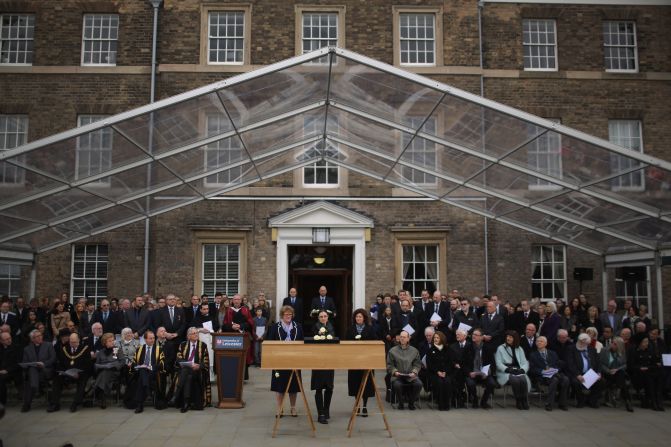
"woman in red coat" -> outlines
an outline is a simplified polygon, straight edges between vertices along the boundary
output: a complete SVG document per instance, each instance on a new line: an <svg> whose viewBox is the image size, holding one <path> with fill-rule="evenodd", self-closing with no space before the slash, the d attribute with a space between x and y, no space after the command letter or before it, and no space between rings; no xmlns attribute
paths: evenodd
<svg viewBox="0 0 671 447"><path fill-rule="evenodd" d="M253 346L253 341L254 325L252 316L248 307L246 306L242 306L242 299L239 294L235 294L232 300L231 306L227 310L223 322L222 330L225 332L227 331L244 333L249 339L249 347ZM253 350L248 347L246 357L246 364L249 365L254 362ZM245 380L248 380L248 372L246 367L245 370Z"/></svg>

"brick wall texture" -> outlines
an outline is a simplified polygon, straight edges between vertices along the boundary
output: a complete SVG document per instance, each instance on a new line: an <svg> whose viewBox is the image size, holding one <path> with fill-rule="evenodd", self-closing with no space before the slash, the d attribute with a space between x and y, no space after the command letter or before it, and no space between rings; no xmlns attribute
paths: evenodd
<svg viewBox="0 0 671 447"><path fill-rule="evenodd" d="M482 79L485 97L607 139L609 119L634 119L642 122L645 153L669 160L671 100L671 11L670 7L486 3L481 12L484 69L506 71L502 74L490 73ZM36 1L0 0L0 13L35 13L35 56L32 70L0 67L0 114L28 114L30 141L75 127L78 114L115 114L149 103L152 23L153 13L148 2L136 0L84 0ZM423 72L429 77L479 95L481 86L478 5L476 0L315 0L311 1L277 0L165 0L160 10L156 98L165 98L238 74L231 69L200 65L202 7L251 4L251 58L240 71L280 61L295 55L295 6L345 6L346 48L389 64L393 63L393 6L441 8L443 24L442 52L445 66ZM371 300L379 291L392 291L397 285L392 225L447 226L447 288L457 288L469 296L492 292L514 301L531 296L530 263L532 245L553 242L498 222L488 221L486 242L484 218L458 208L432 202L355 200L367 197L390 197L399 190L351 171L345 188L332 193L353 198L339 203L373 218L375 226L366 248L366 296ZM301 197L290 198L298 186L291 172L255 184L246 194L287 196L286 200L207 201L160 215L151 220L150 255L150 290L156 294L175 292L184 298L194 291L196 248L194 226L247 227L247 293L253 295L259 290L274 293L276 245L272 242L267 218L300 205ZM144 224L139 222L81 242L109 244L109 292L114 297L131 296L142 289L144 249ZM106 70L80 69L83 14L90 13L117 13L120 18L117 67ZM559 70L555 72L523 72L522 19L555 19L557 24ZM631 74L604 73L601 28L603 20L630 20L636 23L639 72ZM37 255L36 296L54 295L70 287L71 246L65 246ZM567 246L567 289L569 298L579 293L580 284L571 278L574 267L594 268L594 280L582 283L582 290L591 301L601 303L603 259ZM671 267L662 268L663 291L671 288ZM671 295L663 292L665 319L671 321ZM485 242L489 253L489 290L485 290ZM331 195L330 191L301 189L300 195ZM614 269L609 269L608 296L614 295ZM30 285L24 270L23 293L28 296ZM651 293L655 303L658 292L653 273Z"/></svg>

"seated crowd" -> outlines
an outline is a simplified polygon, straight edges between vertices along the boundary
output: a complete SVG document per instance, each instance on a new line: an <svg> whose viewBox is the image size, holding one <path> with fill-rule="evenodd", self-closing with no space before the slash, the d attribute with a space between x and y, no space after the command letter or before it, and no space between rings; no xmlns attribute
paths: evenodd
<svg viewBox="0 0 671 447"><path fill-rule="evenodd" d="M496 295L467 299L454 290L448 295L423 290L419 300L415 300L403 289L396 295L379 295L369 310L355 310L346 339L382 339L387 353L387 400L398 404L396 408L414 410L422 389L440 411L452 408L491 408L493 394L497 388L514 397L518 410L529 410L529 393L541 393L548 411L556 407L566 411L572 401L577 407L622 404L630 412L636 398L642 407L664 412L664 399L671 389L671 369L662 365L662 355L669 352L658 328L654 327L643 304L637 309L629 299L620 311L615 300L609 301L605 310L589 304L582 295L569 303L522 300L516 307L500 301ZM296 292L293 288L282 309L287 321L274 323L263 293L251 303L239 295L230 298L218 293L211 302L207 296L194 296L185 304L172 293L154 300L150 295L140 295L131 300L102 299L99 306L81 299L73 305L66 294L53 300L12 301L5 297L0 304L0 404L5 405L12 385L23 399L22 412L30 411L35 396L46 394L48 412L60 411L62 390L66 386L75 390L69 410L75 412L88 401L106 409L110 397L122 400L125 406L141 413L148 397L159 410L173 405L183 412L211 405L210 350L198 335L220 330L244 332L254 344L247 358L247 365L260 364L264 335L272 339L270 329L263 334L256 327L276 328L276 340L302 325L302 309L293 310ZM322 424L327 422L333 384L332 372L313 383ZM328 314L321 311L313 329L334 332ZM349 371L349 395L355 395L362 372ZM367 415L366 402L375 392L366 388L361 415ZM273 379L278 390L282 388L282 378L276 374Z"/></svg>

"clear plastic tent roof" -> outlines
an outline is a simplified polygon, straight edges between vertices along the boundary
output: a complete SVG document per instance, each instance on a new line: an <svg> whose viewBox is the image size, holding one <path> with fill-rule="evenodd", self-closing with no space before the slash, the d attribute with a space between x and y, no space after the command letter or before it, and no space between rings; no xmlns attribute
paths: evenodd
<svg viewBox="0 0 671 447"><path fill-rule="evenodd" d="M203 200L323 160L435 199L599 255L619 251L658 250L671 243L671 164L435 81L339 48L324 48L0 153L0 247L38 253Z"/></svg>

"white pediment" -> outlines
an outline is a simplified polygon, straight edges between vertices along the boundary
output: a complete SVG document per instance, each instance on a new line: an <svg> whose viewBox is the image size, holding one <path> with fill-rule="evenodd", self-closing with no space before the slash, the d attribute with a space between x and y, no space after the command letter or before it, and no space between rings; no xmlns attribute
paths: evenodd
<svg viewBox="0 0 671 447"><path fill-rule="evenodd" d="M324 201L318 201L287 212L269 219L269 227L338 227L361 228L372 228L374 225L373 220L366 216L343 207Z"/></svg>

